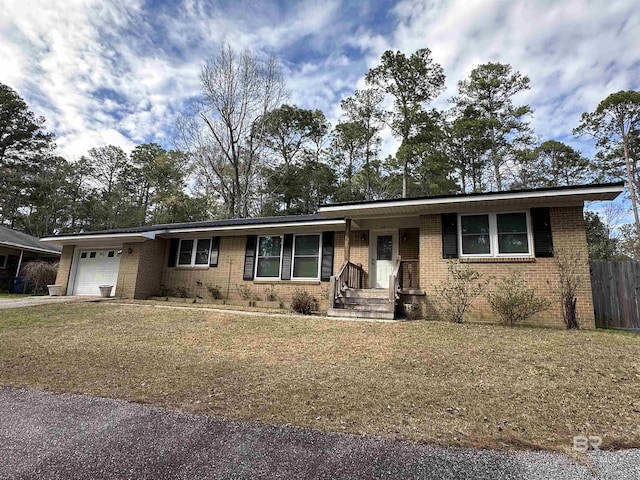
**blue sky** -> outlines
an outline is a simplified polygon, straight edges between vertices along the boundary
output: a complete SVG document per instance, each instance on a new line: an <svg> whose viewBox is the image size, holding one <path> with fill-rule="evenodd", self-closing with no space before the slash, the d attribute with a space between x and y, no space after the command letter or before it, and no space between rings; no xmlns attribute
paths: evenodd
<svg viewBox="0 0 640 480"><path fill-rule="evenodd" d="M0 18L0 81L15 88L36 112L45 116L63 154L74 159L98 145L117 144L129 150L137 143L156 141L170 148L176 119L187 103L199 94L198 74L204 62L216 53L223 41L240 50L248 47L260 56L276 55L283 65L292 102L304 108L320 108L334 124L340 115L338 101L364 85L363 76L388 48L410 52L428 46L447 74L447 90L434 102L437 107L447 107L447 100L456 93L456 83L480 63L491 61L511 63L514 68L531 77L532 90L519 96L518 101L531 104L535 111L532 122L541 139L553 138L570 143L589 154L592 143L573 139L571 133L583 111L592 110L607 94L624 89L640 89L640 3L636 0L564 0L550 1L481 0L323 1L277 2L257 1L142 1L110 2L106 0L4 0ZM383 153L395 152L395 141L386 133Z"/></svg>

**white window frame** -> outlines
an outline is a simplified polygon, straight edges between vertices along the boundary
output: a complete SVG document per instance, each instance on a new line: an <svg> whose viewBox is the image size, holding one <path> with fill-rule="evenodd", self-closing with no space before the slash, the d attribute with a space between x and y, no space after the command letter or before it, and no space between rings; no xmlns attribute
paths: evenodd
<svg viewBox="0 0 640 480"><path fill-rule="evenodd" d="M211 255L212 242L210 237L200 237L198 238L180 238L180 239L176 256L176 267L189 268L209 268L210 265ZM206 240L209 239L209 251L206 264L195 264L197 245L199 240ZM183 241L193 241L193 244L191 254L191 259L189 264L182 264L178 261L180 261L181 246Z"/></svg>
<svg viewBox="0 0 640 480"><path fill-rule="evenodd" d="M291 279L298 281L318 281L320 280L322 264L322 239L323 235L320 233L301 233L299 234L294 234L293 237L292 253L291 262ZM296 258L295 252L296 236L317 236L319 240L317 245L319 246L317 256L318 260L318 264L317 275L314 277L295 277L294 274L295 256ZM305 255L302 257L312 257L309 255Z"/></svg>
<svg viewBox="0 0 640 480"><path fill-rule="evenodd" d="M257 237L255 256L254 275L255 280L280 280L282 271L283 250L284 244L284 235L262 235ZM279 257L279 262L278 277L268 277L258 276L258 266L260 255L259 257L260 239L263 238L270 238L273 237L279 237L281 241L281 247ZM273 258L271 257L261 257L264 258Z"/></svg>
<svg viewBox="0 0 640 480"><path fill-rule="evenodd" d="M530 258L534 256L533 247L533 240L530 213L528 210L496 212L489 213L485 212L458 214L457 225L457 230L459 249L459 258ZM526 217L528 253L499 253L498 235L497 226L497 215L506 214L513 214L515 213L524 213ZM476 216L478 215L488 216L489 222L489 230L490 250L490 254L464 254L463 250L462 235L462 217L469 216Z"/></svg>
<svg viewBox="0 0 640 480"><path fill-rule="evenodd" d="M8 260L8 254L0 254L1 257L4 257L4 259L1 263L0 261L0 269L6 269L7 264Z"/></svg>

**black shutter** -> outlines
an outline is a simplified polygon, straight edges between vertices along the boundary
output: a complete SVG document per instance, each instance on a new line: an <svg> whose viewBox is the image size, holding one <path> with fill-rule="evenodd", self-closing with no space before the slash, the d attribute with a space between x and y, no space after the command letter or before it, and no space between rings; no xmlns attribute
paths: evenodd
<svg viewBox="0 0 640 480"><path fill-rule="evenodd" d="M247 235L246 240L246 246L244 267L243 280L253 280L254 276L254 268L256 252L256 247L257 235Z"/></svg>
<svg viewBox="0 0 640 480"><path fill-rule="evenodd" d="M446 214L441 214L442 232L442 255L444 259L454 258L458 258L458 244L457 221L457 213L448 213Z"/></svg>
<svg viewBox="0 0 640 480"><path fill-rule="evenodd" d="M531 217L534 239L534 249L536 257L545 258L549 258L554 256L553 251L553 241L550 217L550 211L548 207L544 207L540 208L531 208Z"/></svg>
<svg viewBox="0 0 640 480"><path fill-rule="evenodd" d="M172 238L170 241L169 255L168 262L168 267L174 267L176 266L176 262L178 251L180 238Z"/></svg>
<svg viewBox="0 0 640 480"><path fill-rule="evenodd" d="M211 238L211 251L209 265L211 267L218 267L219 248L220 244L220 239L219 235Z"/></svg>
<svg viewBox="0 0 640 480"><path fill-rule="evenodd" d="M321 281L329 281L331 276L333 275L334 251L334 232L332 231L322 233L322 249L321 272Z"/></svg>
<svg viewBox="0 0 640 480"><path fill-rule="evenodd" d="M282 261L281 280L291 280L291 265L292 261L293 239L293 234L284 234L283 255Z"/></svg>

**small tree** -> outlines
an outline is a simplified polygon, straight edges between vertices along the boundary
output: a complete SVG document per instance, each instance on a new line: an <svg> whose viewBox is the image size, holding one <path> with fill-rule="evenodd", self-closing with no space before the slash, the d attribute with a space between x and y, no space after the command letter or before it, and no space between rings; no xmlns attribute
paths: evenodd
<svg viewBox="0 0 640 480"><path fill-rule="evenodd" d="M442 309L443 317L455 323L463 323L466 310L470 307L472 301L484 291L490 282L490 278L482 279L483 275L469 266L451 260L448 265L448 272L447 279L441 284L435 287L435 291L442 301L444 305Z"/></svg>
<svg viewBox="0 0 640 480"><path fill-rule="evenodd" d="M534 288L527 285L522 275L514 271L511 275L503 277L495 286L493 291L489 292L487 296L490 305L494 313L499 316L503 323L512 327L515 323L522 322L533 315L549 308L550 303L548 299L536 295Z"/></svg>
<svg viewBox="0 0 640 480"><path fill-rule="evenodd" d="M564 323L567 329L579 329L579 322L576 309L577 299L577 292L582 280L581 275L581 271L584 266L583 261L578 253L573 250L556 249L554 253L554 260L559 276L557 292L559 296L562 306Z"/></svg>
<svg viewBox="0 0 640 480"><path fill-rule="evenodd" d="M52 263L42 260L35 260L23 265L21 269L21 275L24 279L25 283L25 292L28 287L33 288L33 293L36 294L46 286L55 283L58 267L58 263Z"/></svg>

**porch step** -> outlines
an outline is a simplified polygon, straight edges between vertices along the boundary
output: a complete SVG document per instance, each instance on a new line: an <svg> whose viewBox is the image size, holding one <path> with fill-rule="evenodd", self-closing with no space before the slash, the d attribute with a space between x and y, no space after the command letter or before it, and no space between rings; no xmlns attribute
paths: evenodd
<svg viewBox="0 0 640 480"><path fill-rule="evenodd" d="M384 298L372 297L343 296L337 299L337 303L347 306L350 305L384 305L389 302L388 293Z"/></svg>
<svg viewBox="0 0 640 480"><path fill-rule="evenodd" d="M388 300L389 294L388 289L357 289L350 288L343 290L342 297L365 298L376 298Z"/></svg>
<svg viewBox="0 0 640 480"><path fill-rule="evenodd" d="M329 308L327 314L330 317L343 317L352 318L375 319L383 319L394 320L394 312L386 310L385 311L365 310L367 311L359 310L348 309L338 308Z"/></svg>
<svg viewBox="0 0 640 480"><path fill-rule="evenodd" d="M351 310L367 312L368 311L394 311L389 305L385 303L386 304L348 304L343 306L337 305L334 308L337 310Z"/></svg>

